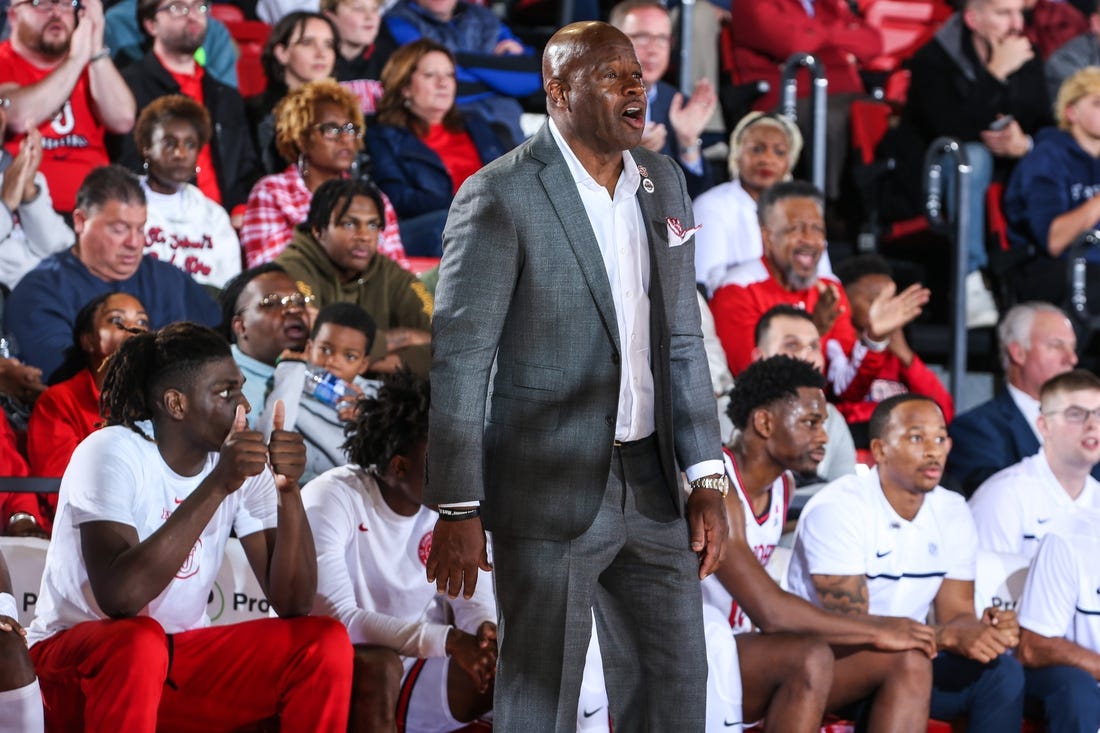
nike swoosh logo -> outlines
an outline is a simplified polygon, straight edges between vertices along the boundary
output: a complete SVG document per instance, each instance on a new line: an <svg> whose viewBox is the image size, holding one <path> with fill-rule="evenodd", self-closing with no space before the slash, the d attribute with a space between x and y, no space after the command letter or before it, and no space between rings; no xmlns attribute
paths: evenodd
<svg viewBox="0 0 1100 733"><path fill-rule="evenodd" d="M601 710L602 706L591 711L583 710L582 713L584 718L590 718Z"/></svg>
<svg viewBox="0 0 1100 733"><path fill-rule="evenodd" d="M737 725L741 725L743 721L739 721L731 722L724 720L723 721L723 726L726 727L732 727Z"/></svg>
<svg viewBox="0 0 1100 733"><path fill-rule="evenodd" d="M1041 524L1045 524L1051 521L1051 518L1047 517L1049 518L1036 519L1037 523L1041 525Z"/></svg>
<svg viewBox="0 0 1100 733"><path fill-rule="evenodd" d="M364 525L366 524L361 523L358 528L360 531L365 532L369 531L369 528Z"/></svg>
<svg viewBox="0 0 1100 733"><path fill-rule="evenodd" d="M876 556L877 558L881 558L886 556L892 553L894 551L890 551L882 552L876 551Z"/></svg>

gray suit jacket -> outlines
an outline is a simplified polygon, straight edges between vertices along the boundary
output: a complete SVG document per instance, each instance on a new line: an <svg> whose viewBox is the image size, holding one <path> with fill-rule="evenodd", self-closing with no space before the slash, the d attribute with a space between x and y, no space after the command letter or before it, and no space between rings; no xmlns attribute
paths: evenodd
<svg viewBox="0 0 1100 733"><path fill-rule="evenodd" d="M495 533L560 540L576 537L590 525L600 505L609 475L617 411L621 354L612 295L601 252L568 167L546 125L533 138L468 179L455 197L448 219L433 321L432 401L425 501L436 504L481 498L484 526ZM670 248L665 218L671 215L690 227L693 214L681 171L669 158L639 149L630 152L654 184L652 194L640 187L637 194L650 245L651 363L654 376L656 434L668 492L660 497L639 497L639 511L655 519L670 521L684 514L677 467L720 457L720 439L701 334L694 284L693 241Z"/></svg>

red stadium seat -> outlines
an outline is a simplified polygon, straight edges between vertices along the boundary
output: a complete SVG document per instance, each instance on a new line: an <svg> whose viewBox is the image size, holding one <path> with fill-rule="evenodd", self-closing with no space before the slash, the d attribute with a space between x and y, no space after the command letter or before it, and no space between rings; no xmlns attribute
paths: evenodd
<svg viewBox="0 0 1100 733"><path fill-rule="evenodd" d="M883 54L867 64L867 69L875 71L889 71L897 68L931 38L951 13L951 7L941 0L872 0L860 3L865 22L881 31L883 42Z"/></svg>
<svg viewBox="0 0 1100 733"><path fill-rule="evenodd" d="M224 23L238 48L238 60L237 64L238 84L241 95L246 98L262 93L266 86L267 81L262 68L260 57L271 30L270 26L260 21L241 20Z"/></svg>
<svg viewBox="0 0 1100 733"><path fill-rule="evenodd" d="M241 22L246 19L243 11L235 5L227 3L214 3L210 5L210 15L223 23Z"/></svg>

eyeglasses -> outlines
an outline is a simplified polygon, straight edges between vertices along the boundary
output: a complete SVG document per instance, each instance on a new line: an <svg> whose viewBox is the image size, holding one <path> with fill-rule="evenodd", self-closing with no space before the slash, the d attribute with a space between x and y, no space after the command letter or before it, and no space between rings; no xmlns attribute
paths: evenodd
<svg viewBox="0 0 1100 733"><path fill-rule="evenodd" d="M15 3L10 7L16 7L25 5L29 5L34 10L41 13L50 12L55 9L61 12L66 12L70 10L74 12L80 9L80 0L25 0Z"/></svg>
<svg viewBox="0 0 1100 733"><path fill-rule="evenodd" d="M331 122L315 124L315 128L319 130L323 138L327 140L335 140L342 136L355 139L360 139L363 134L362 128L351 122L341 125Z"/></svg>
<svg viewBox="0 0 1100 733"><path fill-rule="evenodd" d="M209 12L209 5L203 2L191 4L177 0L159 8L155 11L156 13L167 12L173 17L179 18L188 16L194 13L200 16L206 16Z"/></svg>
<svg viewBox="0 0 1100 733"><path fill-rule="evenodd" d="M666 34L640 33L635 33L628 36L634 44L641 46L655 46L665 48L671 46L671 36Z"/></svg>
<svg viewBox="0 0 1100 733"><path fill-rule="evenodd" d="M1091 416L1100 422L1100 408L1088 409L1076 405L1072 405L1060 411L1055 410L1044 412L1043 415L1050 415L1061 414L1065 421L1070 424L1085 424Z"/></svg>
<svg viewBox="0 0 1100 733"><path fill-rule="evenodd" d="M272 311L278 308L284 311L291 309L303 309L315 302L315 297L311 295L307 296L300 293L296 293L289 295L281 295L277 293L271 293L262 297L255 305L258 310L265 311ZM252 306L246 306L237 311L236 315L239 315Z"/></svg>

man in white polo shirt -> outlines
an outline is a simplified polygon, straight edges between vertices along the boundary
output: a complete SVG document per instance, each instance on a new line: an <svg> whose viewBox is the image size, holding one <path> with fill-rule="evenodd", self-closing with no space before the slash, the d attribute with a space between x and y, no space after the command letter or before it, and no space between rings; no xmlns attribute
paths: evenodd
<svg viewBox="0 0 1100 733"><path fill-rule="evenodd" d="M1042 446L1037 453L993 475L980 486L969 502L982 549L1034 557L1041 540L1057 517L1082 507L1100 508L1100 484L1089 474L1100 459L1100 378L1085 370L1072 370L1049 379L1040 390L1040 410L1037 426L1042 437Z"/></svg>
<svg viewBox="0 0 1100 733"><path fill-rule="evenodd" d="M928 397L909 393L886 399L875 409L868 426L871 449L878 467L866 476L845 477L830 484L809 501L800 518L789 575L790 591L838 613L906 616L923 621L935 609L938 654L933 663L933 684L930 711L933 718L950 721L967 715L971 733L1020 730L1023 713L1023 674L1018 661L1004 653L1018 643L1018 628L1013 612L988 608L978 619L973 603L977 548L976 532L963 498L938 485L951 444L940 408Z"/></svg>
<svg viewBox="0 0 1100 733"><path fill-rule="evenodd" d="M1017 656L1025 667L1027 701L1042 706L1047 729L1053 733L1071 732L1094 733L1100 725L1100 623L1100 558L1100 510L1083 507L1052 521L1034 559L1021 599L1019 617L1021 636Z"/></svg>

